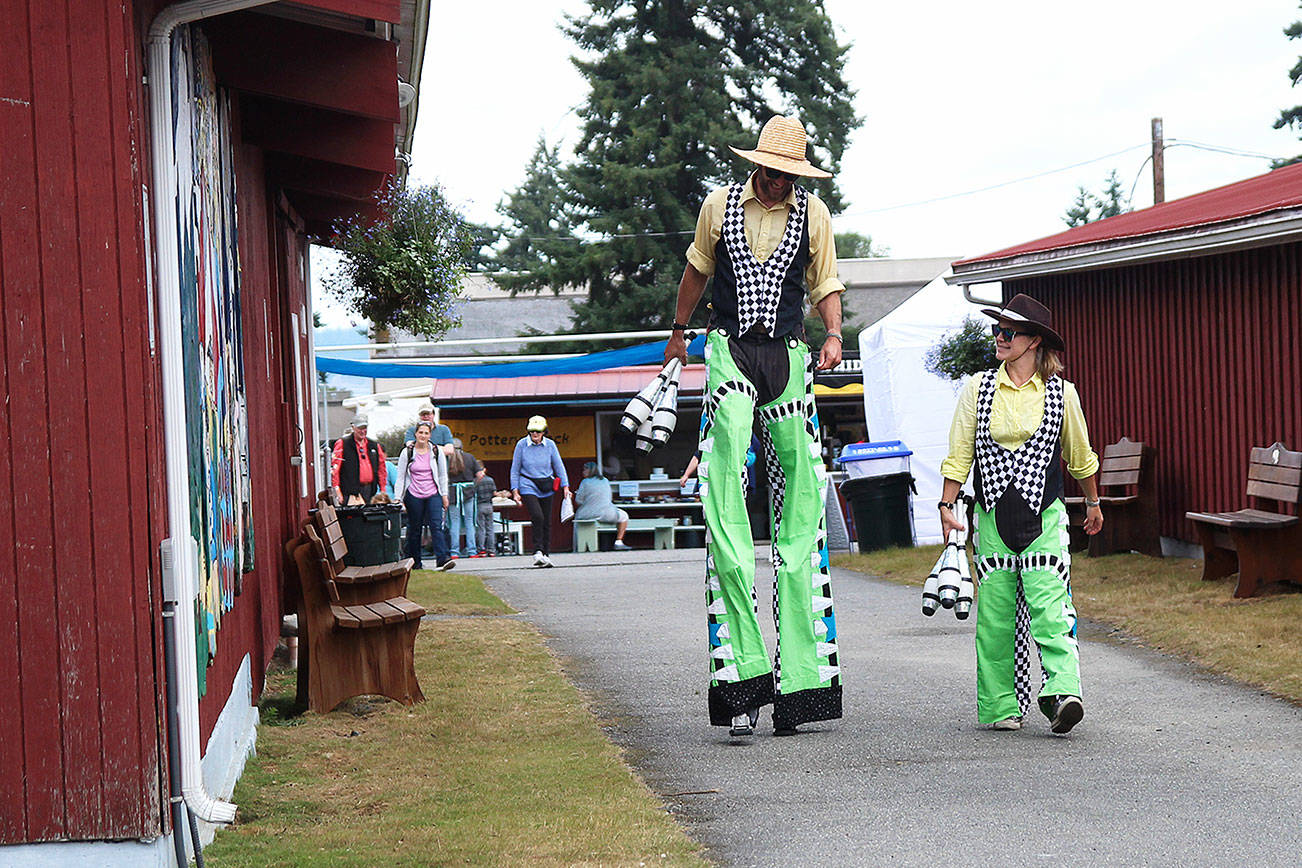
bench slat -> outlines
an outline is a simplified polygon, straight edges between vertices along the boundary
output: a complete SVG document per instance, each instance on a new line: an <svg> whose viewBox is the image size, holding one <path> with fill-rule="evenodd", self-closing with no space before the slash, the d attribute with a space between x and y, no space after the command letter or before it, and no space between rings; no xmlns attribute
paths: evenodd
<svg viewBox="0 0 1302 868"><path fill-rule="evenodd" d="M1100 466L1100 473L1106 473L1116 471L1122 471L1139 470L1142 463L1142 456L1137 455L1133 456L1113 457L1107 457L1102 460Z"/></svg>
<svg viewBox="0 0 1302 868"><path fill-rule="evenodd" d="M1287 485L1297 486L1302 478L1302 468L1293 468L1280 466L1252 463L1249 467L1248 479Z"/></svg>
<svg viewBox="0 0 1302 868"><path fill-rule="evenodd" d="M1116 443L1107 445L1104 450L1104 458L1110 458L1128 456L1141 456L1144 448L1144 443L1132 441L1124 437Z"/></svg>
<svg viewBox="0 0 1302 868"><path fill-rule="evenodd" d="M1250 461L1256 463L1287 467L1302 467L1302 452L1287 450L1282 444L1277 442L1271 446L1265 447L1254 447L1250 454ZM1276 450L1279 450L1279 460L1275 461L1273 457Z"/></svg>
<svg viewBox="0 0 1302 868"><path fill-rule="evenodd" d="M1292 503L1297 503L1299 499L1299 489L1297 485L1285 485L1255 480L1250 480L1247 486L1247 494L1251 496Z"/></svg>
<svg viewBox="0 0 1302 868"><path fill-rule="evenodd" d="M426 609L422 606L404 597L396 597L386 600L387 603L400 610L403 614L405 620L414 620L423 617L426 613Z"/></svg>
<svg viewBox="0 0 1302 868"><path fill-rule="evenodd" d="M391 604L386 600L365 604L365 608L376 614L384 623L395 623L407 620L403 612L399 609Z"/></svg>
<svg viewBox="0 0 1302 868"><path fill-rule="evenodd" d="M1220 527L1247 529L1251 528L1260 529L1285 528L1297 524L1298 517L1252 509L1246 509L1235 512L1213 513L1190 512L1185 514L1190 521L1214 525Z"/></svg>
<svg viewBox="0 0 1302 868"><path fill-rule="evenodd" d="M331 611L337 625L344 628L357 629L361 628L363 625L359 617L351 611L351 607L332 605Z"/></svg>
<svg viewBox="0 0 1302 868"><path fill-rule="evenodd" d="M1139 483L1140 471L1136 469L1131 471L1119 472L1115 471L1101 474L1099 480L1099 485L1106 487L1136 485Z"/></svg>

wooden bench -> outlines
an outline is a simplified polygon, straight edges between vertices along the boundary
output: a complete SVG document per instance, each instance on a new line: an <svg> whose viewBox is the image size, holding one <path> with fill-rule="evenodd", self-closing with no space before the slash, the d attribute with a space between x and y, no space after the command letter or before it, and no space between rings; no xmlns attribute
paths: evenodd
<svg viewBox="0 0 1302 868"><path fill-rule="evenodd" d="M671 518L632 518L628 521L627 532L650 531L654 534L654 549L672 549L675 545L674 528L678 523ZM599 533L616 533L618 529L617 525L592 519L574 519L574 552L597 551Z"/></svg>
<svg viewBox="0 0 1302 868"><path fill-rule="evenodd" d="M1274 511L1251 508L1219 513L1187 512L1187 518L1194 522L1204 553L1204 580L1221 579L1238 571L1239 577L1234 597L1253 597L1260 585L1283 581L1302 582L1302 526L1297 515L1282 513L1278 506L1291 503L1296 514L1302 485L1302 452L1290 451L1279 442L1270 446L1251 449L1246 493L1248 497L1274 502Z"/></svg>
<svg viewBox="0 0 1302 868"><path fill-rule="evenodd" d="M424 699L414 671L414 641L426 609L402 596L349 605L341 601L326 548L310 523L306 523L303 537L286 545L295 566L301 589L299 616L300 630L306 624L308 672L307 699L309 709L320 712L330 711L343 701L356 695L379 694L408 705Z"/></svg>
<svg viewBox="0 0 1302 868"><path fill-rule="evenodd" d="M1120 441L1105 447L1098 476L1099 494L1104 515L1104 526L1098 534L1088 538L1087 547L1090 556L1100 556L1120 552L1135 551L1160 558L1161 550L1155 473L1156 449L1141 442L1135 442L1123 437ZM1070 497L1064 499L1074 536L1083 525L1086 510L1083 497Z"/></svg>
<svg viewBox="0 0 1302 868"><path fill-rule="evenodd" d="M410 558L385 564L361 566L344 564L343 560L348 550L334 507L324 501L319 501L316 509L310 513L310 523L322 543L341 597L344 603L363 603L372 600L405 595L409 577L414 561Z"/></svg>

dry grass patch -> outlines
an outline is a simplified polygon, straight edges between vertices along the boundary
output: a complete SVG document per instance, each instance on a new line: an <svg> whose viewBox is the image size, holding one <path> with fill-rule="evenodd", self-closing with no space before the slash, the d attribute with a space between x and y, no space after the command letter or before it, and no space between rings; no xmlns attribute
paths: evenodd
<svg viewBox="0 0 1302 868"><path fill-rule="evenodd" d="M416 667L427 701L409 708L374 696L352 700L333 712L278 720L273 710L294 694L294 673L277 672L268 682L264 721L283 724L260 727L257 758L251 760L233 795L241 810L235 826L221 832L205 854L210 867L232 866L625 865L705 865L697 845L689 840L646 786L630 772L532 626L504 617L423 622L416 644ZM461 587L467 575L432 574Z"/></svg>
<svg viewBox="0 0 1302 868"><path fill-rule="evenodd" d="M1072 560L1072 589L1078 612L1085 618L1109 624L1149 646L1188 659L1212 670L1302 705L1302 594L1288 591L1242 600L1231 597L1235 581L1205 582L1201 579L1202 561L1128 554L1097 558L1077 554ZM920 587L942 546L889 549L862 555L842 555L834 559L835 565Z"/></svg>

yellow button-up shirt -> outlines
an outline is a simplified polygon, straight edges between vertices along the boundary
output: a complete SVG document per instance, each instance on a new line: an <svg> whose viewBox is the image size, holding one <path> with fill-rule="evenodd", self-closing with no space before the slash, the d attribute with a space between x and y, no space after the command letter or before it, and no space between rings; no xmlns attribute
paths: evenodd
<svg viewBox="0 0 1302 868"><path fill-rule="evenodd" d="M810 239L810 257L805 274L810 304L815 306L830 293L843 292L845 288L838 277L835 244L829 208L811 192L807 200L807 222ZM763 205L754 192L751 178L745 182L741 198L745 235L749 246L759 261L766 261L779 244L785 231L788 215L796 200L794 188L785 199L770 208ZM727 200L728 186L711 191L702 205L696 227L694 238L687 251L687 260L697 271L709 277L715 272L715 249L720 237Z"/></svg>
<svg viewBox="0 0 1302 868"><path fill-rule="evenodd" d="M1021 387L1015 386L1002 363L998 369L996 389L991 408L990 431L993 440L1004 449L1017 450L1038 428L1043 418L1045 386L1038 372ZM962 483L966 481L974 461L977 418L977 398L982 376L976 375L969 378L960 394L949 434L949 452L940 469L943 477ZM1083 479L1099 471L1099 459L1091 447L1086 423L1075 386L1063 379L1064 415L1061 432L1062 454L1073 477Z"/></svg>

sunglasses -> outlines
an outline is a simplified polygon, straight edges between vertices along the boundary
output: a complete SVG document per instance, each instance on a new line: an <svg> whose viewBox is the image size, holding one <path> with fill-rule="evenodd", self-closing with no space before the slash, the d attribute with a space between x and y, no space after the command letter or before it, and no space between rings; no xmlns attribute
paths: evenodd
<svg viewBox="0 0 1302 868"><path fill-rule="evenodd" d="M759 168L763 175L770 180L774 181L783 180L791 182L795 182L799 177L798 175L780 171L764 166Z"/></svg>
<svg viewBox="0 0 1302 868"><path fill-rule="evenodd" d="M1025 331L1017 331L1003 327L996 323L991 325L991 332L993 337L998 338L1002 335L1003 339L1007 341L1012 341L1015 336L1034 336L1034 333Z"/></svg>

